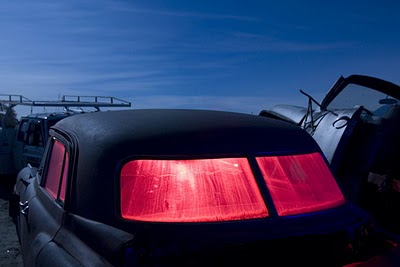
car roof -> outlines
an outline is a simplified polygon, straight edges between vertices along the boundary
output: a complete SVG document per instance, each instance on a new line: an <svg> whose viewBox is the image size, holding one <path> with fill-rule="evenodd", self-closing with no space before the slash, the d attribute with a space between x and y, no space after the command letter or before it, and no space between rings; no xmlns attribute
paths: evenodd
<svg viewBox="0 0 400 267"><path fill-rule="evenodd" d="M71 211L91 219L111 222L115 216L115 202L109 199L115 199L118 190L118 166L122 167L123 161L134 158L172 158L179 159L194 158L227 157L254 155L311 153L320 150L314 139L305 131L299 127L290 123L261 116L231 112L206 110L160 109L105 111L72 116L59 121L50 132L53 136L59 134L70 139L75 147L76 158L73 182L73 195L70 195L71 203L69 207Z"/></svg>
<svg viewBox="0 0 400 267"><path fill-rule="evenodd" d="M80 153L89 153L94 150L93 147L99 147L103 150L107 149L114 152L127 150L127 154L177 155L192 155L222 153L272 153L297 150L315 151L313 140L299 127L281 121L254 115L230 112L205 110L161 109L145 110L130 110L108 111L69 117L57 123L55 128L75 136L79 144Z"/></svg>
<svg viewBox="0 0 400 267"><path fill-rule="evenodd" d="M75 114L79 114L81 113L76 113L65 111L67 112L54 112L34 113L22 116L21 119L32 119L51 120L58 120L63 118L68 117Z"/></svg>

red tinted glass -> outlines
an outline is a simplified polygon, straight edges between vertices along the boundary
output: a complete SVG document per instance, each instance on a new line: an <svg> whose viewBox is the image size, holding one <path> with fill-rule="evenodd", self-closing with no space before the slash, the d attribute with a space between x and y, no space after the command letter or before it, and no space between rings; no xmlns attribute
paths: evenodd
<svg viewBox="0 0 400 267"><path fill-rule="evenodd" d="M68 172L69 160L68 153L65 154L65 159L63 172L61 186L60 190L59 199L63 200L64 202L65 198L66 191L67 177Z"/></svg>
<svg viewBox="0 0 400 267"><path fill-rule="evenodd" d="M58 189L61 177L61 175L64 159L64 155L65 149L63 145L59 142L55 140L52 149L50 161L48 167L47 174L45 182L45 187L54 198L56 198L57 197Z"/></svg>
<svg viewBox="0 0 400 267"><path fill-rule="evenodd" d="M260 166L264 179L269 190L279 215L292 215L323 210L338 206L346 202L343 195L328 167L322 157L319 153L301 155L283 156L257 157L257 161Z"/></svg>
<svg viewBox="0 0 400 267"><path fill-rule="evenodd" d="M188 160L137 160L131 161L124 165L121 171L120 181L121 199L121 212L124 219L159 222L210 222L259 218L268 216L268 212L248 162L246 158L220 158L218 159Z"/></svg>

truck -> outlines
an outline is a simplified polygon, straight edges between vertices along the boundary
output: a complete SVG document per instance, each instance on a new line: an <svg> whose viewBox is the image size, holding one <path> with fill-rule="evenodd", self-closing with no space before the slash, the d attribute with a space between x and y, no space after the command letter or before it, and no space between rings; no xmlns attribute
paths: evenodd
<svg viewBox="0 0 400 267"><path fill-rule="evenodd" d="M87 96L63 95L59 100L51 101L33 101L21 95L4 94L0 94L0 106L4 114L2 117L0 133L0 176L10 176L14 177L21 169L28 165L35 167L39 166L46 144L50 127L62 119L74 115L90 112L99 112L103 108L127 108L131 107L131 102L118 98L110 96ZM19 105L31 107L31 113L33 107L57 107L62 108L62 111L32 113L21 116L19 120L15 118L15 112L14 108Z"/></svg>

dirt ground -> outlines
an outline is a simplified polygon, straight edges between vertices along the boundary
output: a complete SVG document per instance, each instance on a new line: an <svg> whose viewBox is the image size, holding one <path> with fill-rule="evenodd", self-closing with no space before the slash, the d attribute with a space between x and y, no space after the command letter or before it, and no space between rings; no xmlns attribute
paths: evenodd
<svg viewBox="0 0 400 267"><path fill-rule="evenodd" d="M16 233L15 227L11 219L8 214L8 201L12 188L12 183L7 179L3 179L0 176L0 267L17 266L23 266L20 247Z"/></svg>

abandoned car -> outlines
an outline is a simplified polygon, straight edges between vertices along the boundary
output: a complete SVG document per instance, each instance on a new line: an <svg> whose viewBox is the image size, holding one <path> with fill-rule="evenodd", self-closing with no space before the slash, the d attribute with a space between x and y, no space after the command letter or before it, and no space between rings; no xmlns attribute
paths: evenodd
<svg viewBox="0 0 400 267"><path fill-rule="evenodd" d="M379 224L386 229L400 234L400 220L397 213L400 207L400 104L400 86L378 78L362 75L352 75L347 77L340 77L327 93L320 103L304 91L300 90L308 99L308 104L303 107L279 104L268 110L261 111L259 115L284 120L300 126L308 132L317 142L323 151L329 163L333 173L343 185L345 192L351 200L355 202L372 213Z"/></svg>
<svg viewBox="0 0 400 267"><path fill-rule="evenodd" d="M329 168L327 160L313 138L303 129L287 122L255 115L209 110L167 109L138 109L88 113L62 119L52 127L40 167L25 167L19 174L10 201L9 212L15 222L25 266L251 266L266 260L269 266L293 263L302 266L344 266L367 261L396 246L397 242L375 227L369 214L347 199Z"/></svg>

